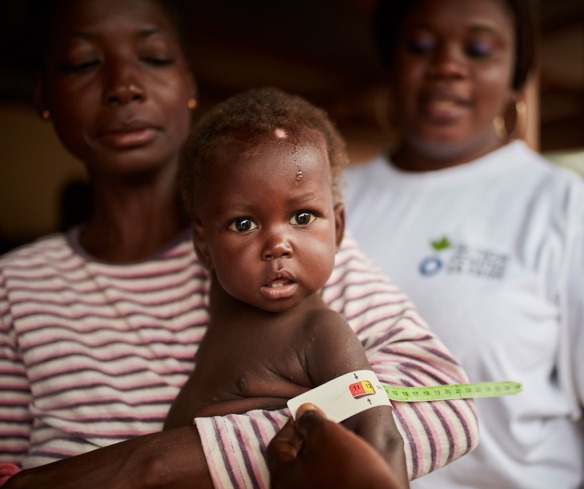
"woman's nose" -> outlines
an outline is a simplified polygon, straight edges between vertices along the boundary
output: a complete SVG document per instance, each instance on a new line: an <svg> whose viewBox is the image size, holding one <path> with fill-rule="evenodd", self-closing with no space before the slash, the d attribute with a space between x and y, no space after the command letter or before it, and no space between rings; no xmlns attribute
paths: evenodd
<svg viewBox="0 0 584 489"><path fill-rule="evenodd" d="M468 77L468 67L464 53L460 47L453 45L445 44L442 45L434 52L428 72L431 77L440 78L449 78L454 79Z"/></svg>
<svg viewBox="0 0 584 489"><path fill-rule="evenodd" d="M110 68L104 88L103 100L106 105L123 105L135 101L143 101L145 98L145 91L143 86L139 79L135 74L131 65L127 62L114 64Z"/></svg>

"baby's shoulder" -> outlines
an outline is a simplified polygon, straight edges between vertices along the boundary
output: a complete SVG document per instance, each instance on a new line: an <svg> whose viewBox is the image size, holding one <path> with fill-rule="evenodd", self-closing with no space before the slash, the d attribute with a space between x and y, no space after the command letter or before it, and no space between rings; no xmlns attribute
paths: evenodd
<svg viewBox="0 0 584 489"><path fill-rule="evenodd" d="M334 339L334 342L343 341L349 336L354 336L355 334L344 316L338 312L326 307L323 307L309 312L305 318L301 334L306 338L311 338L311 341L319 341L329 343Z"/></svg>

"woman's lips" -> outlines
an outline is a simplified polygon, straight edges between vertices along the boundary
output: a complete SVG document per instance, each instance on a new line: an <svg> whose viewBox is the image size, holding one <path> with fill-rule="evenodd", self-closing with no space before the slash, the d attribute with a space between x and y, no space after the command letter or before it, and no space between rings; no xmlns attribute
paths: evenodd
<svg viewBox="0 0 584 489"><path fill-rule="evenodd" d="M101 134L100 138L106 145L115 149L129 149L144 146L150 143L155 138L156 132L153 128L143 128L134 130L109 132Z"/></svg>
<svg viewBox="0 0 584 489"><path fill-rule="evenodd" d="M468 104L459 98L444 96L429 96L422 99L420 103L420 106L424 115L434 121L443 123L452 122L456 120L464 114L468 109Z"/></svg>
<svg viewBox="0 0 584 489"><path fill-rule="evenodd" d="M154 140L157 134L157 130L153 127L149 126L137 127L131 127L107 130L98 134L98 138L106 145L114 149L122 150L126 149L130 149L147 145Z"/></svg>

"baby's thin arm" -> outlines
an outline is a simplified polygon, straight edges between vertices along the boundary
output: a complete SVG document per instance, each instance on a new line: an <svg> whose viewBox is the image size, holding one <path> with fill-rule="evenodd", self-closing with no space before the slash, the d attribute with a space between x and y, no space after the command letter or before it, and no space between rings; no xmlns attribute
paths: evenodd
<svg viewBox="0 0 584 489"><path fill-rule="evenodd" d="M303 331L305 369L314 385L320 385L341 375L358 370L366 369L371 370L363 345L342 315L329 309L317 311L311 314Z"/></svg>
<svg viewBox="0 0 584 489"><path fill-rule="evenodd" d="M342 315L332 311L328 311L311 316L306 336L312 339L305 350L307 369L310 376L316 385L320 385L345 373L363 369L371 369L363 347L361 343ZM409 487L403 440L393 417L392 408L388 406L380 406L364 411L342 422L345 426L368 441L384 458L405 485L404 487Z"/></svg>

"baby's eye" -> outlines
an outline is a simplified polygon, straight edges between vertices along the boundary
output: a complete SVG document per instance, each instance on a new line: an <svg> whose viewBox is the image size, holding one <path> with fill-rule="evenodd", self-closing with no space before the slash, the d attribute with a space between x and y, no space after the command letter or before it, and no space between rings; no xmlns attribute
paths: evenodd
<svg viewBox="0 0 584 489"><path fill-rule="evenodd" d="M294 225L305 226L309 225L316 220L316 216L310 212L306 211L302 211L297 213L291 218L290 223Z"/></svg>
<svg viewBox="0 0 584 489"><path fill-rule="evenodd" d="M234 231L238 233L246 233L254 230L258 227L255 222L248 218L236 218L228 227L228 229Z"/></svg>

